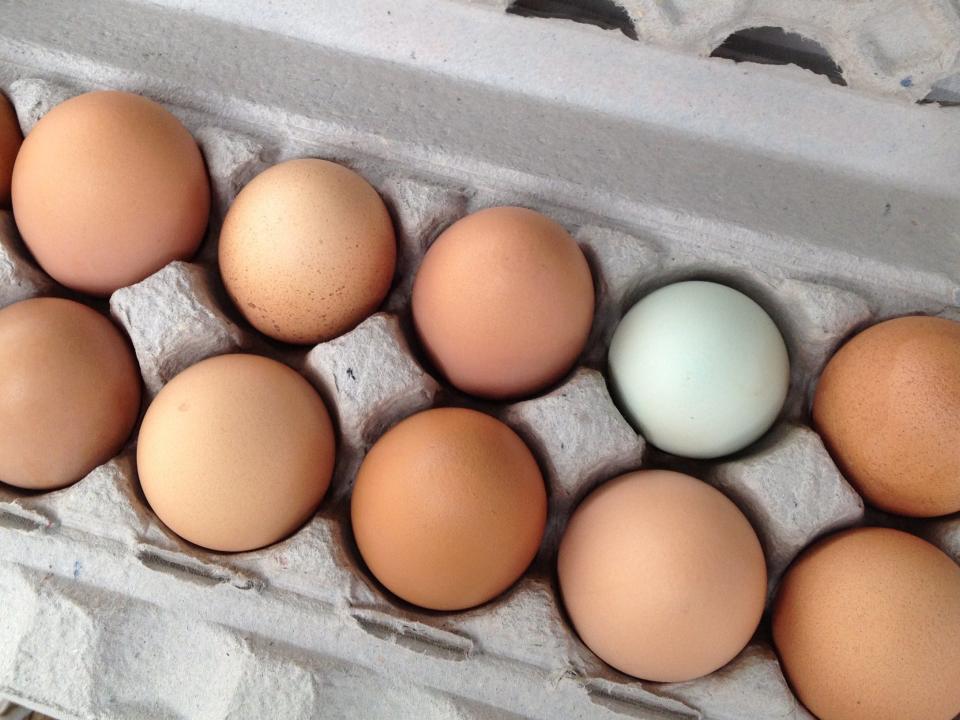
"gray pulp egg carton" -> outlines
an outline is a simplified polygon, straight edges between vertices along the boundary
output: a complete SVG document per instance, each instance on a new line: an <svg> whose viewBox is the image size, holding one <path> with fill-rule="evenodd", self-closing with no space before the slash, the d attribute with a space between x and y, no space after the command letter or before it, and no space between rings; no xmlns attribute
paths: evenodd
<svg viewBox="0 0 960 720"><path fill-rule="evenodd" d="M576 638L562 610L553 570L558 539L572 507L595 485L625 470L654 465L685 470L719 487L748 514L766 550L771 587L800 548L829 530L864 522L864 507L807 425L810 389L830 353L852 332L880 319L912 311L960 318L960 113L842 89L797 69L771 69L686 57L584 26L507 16L483 6L450 2L321 2L54 0L37 3L0 0L0 87L14 102L25 132L55 103L94 86L139 91L166 104L191 129L205 154L215 194L210 233L199 255L91 304L114 317L132 339L149 399L177 372L210 355L243 350L275 357L302 371L322 393L338 423L339 451L335 480L317 515L291 538L259 551L230 555L203 551L176 538L153 516L137 484L133 445L70 488L35 495L0 486L0 695L58 718L615 718L753 720L809 718L784 681L765 626L730 665L698 681L664 684L635 681L605 666ZM366 450L390 424L424 407L472 402L442 386L423 365L408 318L411 280L424 251L443 228L472 210L503 203L529 205L569 227L590 261L599 295L594 330L576 370L544 395L508 405L477 405L513 426L535 450L549 487L550 518L541 553L522 580L490 604L462 613L422 612L386 594L362 565L351 539L348 508L351 479ZM355 167L379 189L394 215L400 251L397 281L381 311L338 339L303 350L270 342L244 324L226 298L216 268L216 237L224 212L240 186L279 159L321 156ZM788 340L793 372L789 400L775 428L751 449L715 462L682 461L647 447L620 415L604 381L605 349L619 317L636 299L655 287L686 277L716 279L747 291L771 313ZM7 213L0 216L0 304L62 291L40 272L26 252ZM960 560L960 519L907 523ZM870 522L898 522L870 511Z"/></svg>
<svg viewBox="0 0 960 720"><path fill-rule="evenodd" d="M846 86L915 101L960 101L960 2L956 0L871 0L867 2L834 3L826 7L817 2L789 0L712 0L707 3L691 0L467 0L512 13L566 17L618 29L639 41L703 57L711 55L732 33L738 33L756 49L764 50L755 43L773 44L775 52L766 54L767 60L795 57L783 49L817 55L837 64Z"/></svg>

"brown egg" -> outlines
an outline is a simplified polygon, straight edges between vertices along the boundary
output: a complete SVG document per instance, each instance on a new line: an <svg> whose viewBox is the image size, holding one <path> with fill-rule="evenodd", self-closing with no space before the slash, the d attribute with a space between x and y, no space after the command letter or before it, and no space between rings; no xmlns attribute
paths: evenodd
<svg viewBox="0 0 960 720"><path fill-rule="evenodd" d="M16 114L6 97L0 94L0 207L9 207L11 202L10 191L14 163L22 142L22 134Z"/></svg>
<svg viewBox="0 0 960 720"><path fill-rule="evenodd" d="M559 380L573 366L587 339L593 318L594 289L589 266L575 241L559 224L536 212L519 207L499 207L475 212L444 231L427 253L415 279L413 291L413 315L416 329L430 358L451 383L467 393L499 400L532 394Z"/></svg>
<svg viewBox="0 0 960 720"><path fill-rule="evenodd" d="M220 236L219 263L226 288L243 315L260 331L276 339L293 343L318 343L347 332L377 309L390 289L396 262L396 241L390 216L380 196L360 175L340 165L319 159L300 159L281 163L260 174L241 191L227 214Z"/></svg>
<svg viewBox="0 0 960 720"><path fill-rule="evenodd" d="M269 545L290 535L312 516L328 489L334 465L335 440L331 421L324 403L311 385L300 374L278 362L254 355L234 354L208 358L180 373L160 391L146 413L139 434L137 459L140 481L147 500L160 519L175 533L197 545L220 551L245 551Z"/></svg>
<svg viewBox="0 0 960 720"><path fill-rule="evenodd" d="M683 681L699 677L722 667L742 650L756 630L764 608L767 578L763 552L751 525L735 505L717 490L690 476L663 470L632 471L600 486L575 510L562 539L557 563L562 597L575 629L584 643L604 661L630 675L652 681Z"/></svg>
<svg viewBox="0 0 960 720"><path fill-rule="evenodd" d="M175 117L158 104L140 96L122 92L100 91L77 96L58 105L39 121L24 142L14 167L12 194L15 219L26 244L45 271L68 288L103 297L117 289L142 280L171 261L191 257L202 240L209 214L210 190L202 155L190 134Z"/></svg>
<svg viewBox="0 0 960 720"><path fill-rule="evenodd" d="M911 535L891 529L860 528L833 535L805 551L789 569L780 586L773 613L773 636L785 673L799 699L822 720L950 720L960 713L960 568L949 557L930 544Z"/></svg>
<svg viewBox="0 0 960 720"><path fill-rule="evenodd" d="M844 345L828 363L819 381L813 404L813 422L842 472L869 502L886 511L923 518L960 511L960 323L929 317L904 317L880 323L862 332Z"/></svg>
<svg viewBox="0 0 960 720"><path fill-rule="evenodd" d="M503 592L520 577L537 552L545 527L547 504L544 482L535 459L521 439L506 425L487 415L467 409L445 408L425 411L405 419L380 438L367 455L357 475L351 502L352 529L361 555L372 573L392 592L415 605L438 610L460 610L481 604Z"/></svg>
<svg viewBox="0 0 960 720"><path fill-rule="evenodd" d="M141 385L138 367L125 336L104 316L79 303L62 299L44 298L21 301L0 310L0 481L26 489L55 489L71 484L117 454L132 431L139 412Z"/></svg>

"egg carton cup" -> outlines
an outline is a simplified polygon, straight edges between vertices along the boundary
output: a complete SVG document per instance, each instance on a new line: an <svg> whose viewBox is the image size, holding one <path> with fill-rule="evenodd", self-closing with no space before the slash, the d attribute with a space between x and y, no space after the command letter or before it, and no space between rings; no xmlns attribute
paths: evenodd
<svg viewBox="0 0 960 720"><path fill-rule="evenodd" d="M960 181L960 116L945 109L874 99L797 74L704 61L612 38L598 29L509 16L464 3L311 2L158 2L22 3L0 0L0 88L13 100L25 132L52 106L86 89L109 87L139 91L163 103L190 127L208 162L214 200L209 234L199 253L91 305L111 314L131 339L150 397L180 370L211 355L242 350L274 357L301 371L321 392L338 426L338 458L333 483L317 515L288 540L252 553L207 552L175 537L150 511L135 476L135 436L121 454L66 489L37 495L0 485L0 694L58 718L603 718L769 720L811 718L789 690L770 644L767 621L733 662L705 678L683 683L651 683L630 678L603 664L579 641L563 611L554 571L558 539L573 507L610 476L641 467L667 467L692 473L719 488L747 514L764 545L772 590L785 567L808 542L832 530L865 522L864 503L840 475L808 421L811 388L828 357L850 334L885 317L917 312L960 318ZM349 487L365 452L388 427L412 413L436 405L465 405L493 413L516 430L532 447L547 481L550 513L543 546L532 567L514 587L484 606L461 613L423 612L388 594L363 566L349 529ZM510 404L480 403L450 390L426 363L410 325L411 280L426 249L443 228L468 212L498 204L521 204L547 213L568 227L589 259L598 293L594 329L576 369L540 396ZM216 239L224 212L244 182L276 161L305 155L332 159L358 170L382 193L398 229L398 275L382 309L343 336L309 349L278 344L251 330L226 297L216 266ZM783 332L792 360L790 396L774 429L743 453L711 462L676 459L647 446L620 414L605 381L605 349L621 315L646 292L691 277L723 281L748 293L770 313ZM72 295L47 279L29 257L8 214L0 214L0 305L39 295ZM929 538L960 560L960 522L955 518L907 522L869 511L869 521L900 525Z"/></svg>

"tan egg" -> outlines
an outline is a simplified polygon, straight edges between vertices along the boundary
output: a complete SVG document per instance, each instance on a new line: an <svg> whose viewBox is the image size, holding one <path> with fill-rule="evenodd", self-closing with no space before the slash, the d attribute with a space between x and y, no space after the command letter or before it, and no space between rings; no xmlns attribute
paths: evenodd
<svg viewBox="0 0 960 720"><path fill-rule="evenodd" d="M497 207L473 213L448 228L429 249L415 279L412 304L415 327L430 358L453 385L470 394L497 399L528 395L548 387L569 371L585 345L592 322L594 307L594 289L589 266L575 241L559 224L536 212L518 207Z"/></svg>
<svg viewBox="0 0 960 720"><path fill-rule="evenodd" d="M22 488L48 490L70 485L118 453L131 432L139 413L141 382L138 368L126 338L106 317L77 302L62 299L44 298L21 301L0 310L0 481Z"/></svg>
<svg viewBox="0 0 960 720"><path fill-rule="evenodd" d="M246 551L269 545L291 535L312 516L328 489L334 467L335 441L332 424L324 403L312 386L300 374L278 362L254 355L234 354L206 359L179 374L160 391L146 413L139 433L137 459L141 486L153 511L174 533L197 545L217 551Z"/></svg>
<svg viewBox="0 0 960 720"><path fill-rule="evenodd" d="M558 559L559 582L565 605L580 639L604 661L630 675L651 681L684 681L703 676L725 665L745 647L759 624L764 607L767 581L764 554L752 527L738 508L719 491L688 475L661 470L631 472L599 486L575 511L562 538Z"/></svg>
<svg viewBox="0 0 960 720"><path fill-rule="evenodd" d="M960 510L960 352L960 323L934 317L905 317L883 322L865 330L844 345L828 363L818 383L813 404L813 422L842 472L870 503L889 512L920 517L942 515Z"/></svg>
<svg viewBox="0 0 960 720"><path fill-rule="evenodd" d="M415 605L437 610L459 610L482 604L503 592L521 576L538 551L545 527L547 504L544 482L535 459L523 441L506 425L487 415L467 409L445 408L425 411L405 419L380 438L367 455L357 475L351 502L352 529L361 555L372 573L392 592Z"/></svg>
<svg viewBox="0 0 960 720"><path fill-rule="evenodd" d="M360 175L340 165L319 159L298 159L275 165L256 177L240 193L227 214L220 236L219 263L225 286L242 314L260 331L281 341L310 344L328 340L348 331L376 310L390 289L396 262L396 241L390 216L380 196Z"/></svg>
<svg viewBox="0 0 960 720"><path fill-rule="evenodd" d="M6 97L0 94L0 207L9 207L11 202L10 189L14 163L22 142L22 134L16 114Z"/></svg>
<svg viewBox="0 0 960 720"><path fill-rule="evenodd" d="M960 568L949 557L930 544L911 535L891 529L859 528L834 535L807 549L789 569L780 586L773 612L773 636L785 673L799 699L821 720L950 720L960 713Z"/></svg>
<svg viewBox="0 0 960 720"><path fill-rule="evenodd" d="M14 168L12 193L15 218L21 234L37 261L54 279L77 291L102 296L143 279L173 260L189 258L197 250L207 225L210 203L210 190L204 162L196 143L183 125L159 104L137 95L112 90L83 94L59 104L39 121L25 140Z"/></svg>

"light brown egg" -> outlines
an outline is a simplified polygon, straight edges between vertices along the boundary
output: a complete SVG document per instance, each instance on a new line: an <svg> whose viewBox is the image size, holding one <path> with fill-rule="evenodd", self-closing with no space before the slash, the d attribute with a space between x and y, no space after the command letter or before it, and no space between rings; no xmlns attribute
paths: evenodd
<svg viewBox="0 0 960 720"><path fill-rule="evenodd" d="M559 224L534 211L516 207L497 207L473 213L448 228L429 249L415 279L412 302L415 327L430 358L453 385L470 394L497 399L530 395L559 380L572 366L585 345L592 322L594 307L594 289L589 266L575 241Z"/></svg>
<svg viewBox="0 0 960 720"><path fill-rule="evenodd" d="M86 93L61 103L43 117L25 139L14 168L12 193L15 219L26 244L44 270L63 285L82 292L102 296L143 279L171 261L188 258L197 250L207 225L210 202L210 190L203 158L191 135L176 118L157 103L134 94L112 91Z"/></svg>
<svg viewBox="0 0 960 720"><path fill-rule="evenodd" d="M328 340L348 331L376 310L390 289L396 262L396 242L391 218L380 196L360 175L336 163L315 159L297 159L273 166L253 179L240 193L227 214L220 236L219 263L226 288L242 314L260 331L282 341L308 344Z"/></svg>
<svg viewBox="0 0 960 720"><path fill-rule="evenodd" d="M934 317L904 317L876 324L851 339L831 359L820 377L813 404L813 422L842 472L871 504L890 512L922 518L960 511L960 323Z"/></svg>
<svg viewBox="0 0 960 720"><path fill-rule="evenodd" d="M117 454L132 431L139 412L141 381L134 355L125 337L107 318L82 304L64 299L43 298L22 301L0 310L0 481L22 488L48 490L70 485Z"/></svg>
<svg viewBox="0 0 960 720"><path fill-rule="evenodd" d="M632 676L652 681L684 681L705 675L725 665L744 648L758 626L764 607L767 578L763 552L751 525L735 505L717 490L690 476L663 470L632 471L600 486L575 510L562 539L558 559L559 581L564 602L577 633L587 646L608 664Z"/></svg>
<svg viewBox="0 0 960 720"><path fill-rule="evenodd" d="M521 439L506 425L487 415L467 409L445 408L425 411L405 419L380 438L367 455L357 475L351 502L352 529L361 555L372 573L392 592L415 605L438 610L457 610L479 605L502 593L521 576L538 551L545 527L547 504L544 482L534 457Z"/></svg>
<svg viewBox="0 0 960 720"><path fill-rule="evenodd" d="M780 586L773 612L773 636L785 673L799 699L821 720L950 720L960 713L960 568L949 557L930 544L911 535L891 529L859 528L827 537L803 553L789 569Z"/></svg>
<svg viewBox="0 0 960 720"><path fill-rule="evenodd" d="M22 134L15 111L5 96L0 93L0 207L10 207L11 202L10 189L14 163L22 142Z"/></svg>
<svg viewBox="0 0 960 720"><path fill-rule="evenodd" d="M302 376L279 362L253 355L233 354L206 359L179 374L160 391L146 413L139 433L137 459L141 485L152 510L175 533L198 546L221 551L245 551L269 545L290 535L312 516L328 489L334 467L335 441L331 420L320 396Z"/></svg>

